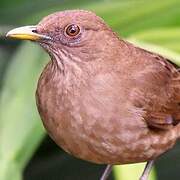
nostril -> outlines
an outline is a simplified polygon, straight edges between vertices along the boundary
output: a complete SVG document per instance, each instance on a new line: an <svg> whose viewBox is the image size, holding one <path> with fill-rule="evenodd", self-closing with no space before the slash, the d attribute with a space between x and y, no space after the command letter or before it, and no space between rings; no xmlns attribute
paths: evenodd
<svg viewBox="0 0 180 180"><path fill-rule="evenodd" d="M37 33L37 30L35 29L31 31L34 33Z"/></svg>

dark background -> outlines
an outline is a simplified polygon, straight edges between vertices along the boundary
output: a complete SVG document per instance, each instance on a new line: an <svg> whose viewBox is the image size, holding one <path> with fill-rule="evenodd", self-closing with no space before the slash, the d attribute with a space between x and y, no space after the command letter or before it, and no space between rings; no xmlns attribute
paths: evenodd
<svg viewBox="0 0 180 180"><path fill-rule="evenodd" d="M57 146L55 144L50 138L46 136L41 145L37 151L34 156L28 164L25 169L24 176L24 180L46 180L44 179L51 180L73 180L71 179L78 180L95 180L100 178L105 168L105 165L97 165L90 163L74 158L66 153ZM170 151L162 156L157 160L155 165L157 177L157 179L162 180L167 180L171 179L175 180L179 180L180 174L179 170L180 168L180 144L178 143L175 148ZM114 177L112 173L108 180L113 180Z"/></svg>

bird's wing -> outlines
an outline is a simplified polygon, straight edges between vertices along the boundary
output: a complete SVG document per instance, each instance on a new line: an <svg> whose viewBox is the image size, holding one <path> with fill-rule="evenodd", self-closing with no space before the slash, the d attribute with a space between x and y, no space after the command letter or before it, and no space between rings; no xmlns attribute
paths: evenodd
<svg viewBox="0 0 180 180"><path fill-rule="evenodd" d="M147 122L148 126L161 129L168 129L180 122L180 73L176 67L166 59L156 54L146 51L143 53L149 53L148 64L142 71L137 72L135 77L134 92L133 91L134 97L134 102L135 106L141 108L145 111L144 120Z"/></svg>

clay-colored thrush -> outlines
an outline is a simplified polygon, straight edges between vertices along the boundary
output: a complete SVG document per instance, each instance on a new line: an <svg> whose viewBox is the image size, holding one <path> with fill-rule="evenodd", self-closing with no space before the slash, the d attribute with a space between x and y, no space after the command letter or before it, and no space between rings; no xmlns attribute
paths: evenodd
<svg viewBox="0 0 180 180"><path fill-rule="evenodd" d="M39 79L36 96L38 109L44 125L52 139L67 152L79 158L96 163L108 165L101 179L105 180L111 171L112 165L117 164L135 163L147 161L146 167L141 177L141 180L146 180L155 159L163 153L172 148L176 141L180 135L180 73L177 67L168 60L159 55L137 47L126 41L118 37L105 23L102 19L91 12L80 10L74 10L55 13L46 17L36 26L28 26L15 29L9 32L7 36L12 38L32 40L38 42L47 52L50 56L51 60L45 68Z"/></svg>

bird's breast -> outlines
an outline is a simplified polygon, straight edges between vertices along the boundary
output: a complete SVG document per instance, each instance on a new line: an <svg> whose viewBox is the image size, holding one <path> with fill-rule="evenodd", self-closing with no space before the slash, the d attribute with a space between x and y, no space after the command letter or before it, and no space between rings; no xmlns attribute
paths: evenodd
<svg viewBox="0 0 180 180"><path fill-rule="evenodd" d="M138 109L135 109L127 102L125 97L127 93L120 81L120 80L108 73L106 74L100 75L84 80L80 78L73 78L73 76L65 77L61 75L56 78L47 79L46 75L42 75L39 81L37 93L37 106L45 127L50 135L58 145L62 147L66 151L82 159L98 163L109 163L114 164L136 162L145 161L158 155L163 152L158 151L156 147L159 143L157 139L156 140L154 148L152 148L153 140L152 135L143 120L142 111ZM116 86L118 82L119 86ZM120 88L114 88L116 87L122 87Z"/></svg>

